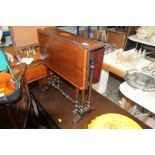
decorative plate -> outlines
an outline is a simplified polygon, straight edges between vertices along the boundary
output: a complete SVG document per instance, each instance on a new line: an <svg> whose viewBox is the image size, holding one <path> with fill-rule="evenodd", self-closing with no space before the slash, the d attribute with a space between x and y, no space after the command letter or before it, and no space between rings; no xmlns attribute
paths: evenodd
<svg viewBox="0 0 155 155"><path fill-rule="evenodd" d="M140 71L134 70L130 70L126 72L124 76L124 78L129 85L135 88L136 88L146 91L155 91L155 77L150 74L147 72Z"/></svg>
<svg viewBox="0 0 155 155"><path fill-rule="evenodd" d="M88 129L141 129L141 126L137 123L131 119L126 116L120 114L112 113L107 113L109 114L104 114L95 118L95 119L91 121L92 122L88 125Z"/></svg>

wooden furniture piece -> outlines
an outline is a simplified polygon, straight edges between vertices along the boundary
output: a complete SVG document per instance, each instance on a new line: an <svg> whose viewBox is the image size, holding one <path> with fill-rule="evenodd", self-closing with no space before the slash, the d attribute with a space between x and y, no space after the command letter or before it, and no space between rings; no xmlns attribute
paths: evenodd
<svg viewBox="0 0 155 155"><path fill-rule="evenodd" d="M112 43L116 45L116 48L124 48L125 45L124 45L126 37L126 34L122 32L117 31L113 28L105 30L107 31L107 41L108 43Z"/></svg>
<svg viewBox="0 0 155 155"><path fill-rule="evenodd" d="M25 128L27 127L27 123L28 117L30 113L30 106L31 108L29 92L25 79L25 74L26 66L25 64L22 64L12 67L12 70L16 77L20 82L21 88L21 96L18 100L13 103L2 106L0 106L0 128Z"/></svg>
<svg viewBox="0 0 155 155"><path fill-rule="evenodd" d="M40 59L40 57L38 54L38 60L34 60L29 66L28 64L26 70L25 74L26 82L29 83L33 82L34 81L39 80L47 76L47 70L46 68L42 63ZM3 48L5 52L7 52L13 56L14 60L15 61L11 62L10 63L11 66L15 66L18 62L19 64L19 61L16 56L18 55L15 52L14 48L11 46L8 47L5 47Z"/></svg>
<svg viewBox="0 0 155 155"><path fill-rule="evenodd" d="M38 40L37 33L37 29L42 29L48 26L11 26L9 27L11 34L11 38L12 38L14 51L17 58L20 63L21 61L21 59L27 57L25 58L29 58L33 57L34 60L33 61L30 65L28 65L25 75L26 75L26 79L27 83L31 83L32 82L40 79L47 76L47 70L45 66L41 63L40 56L40 52L38 46ZM30 54L29 56L25 54L24 50L33 49L34 47L35 53L36 54ZM6 49L6 51L9 50L13 50L13 49Z"/></svg>
<svg viewBox="0 0 155 155"><path fill-rule="evenodd" d="M107 41L108 43L112 43L116 45L116 48L123 48L125 50L129 48L128 36L135 34L136 32L135 30L139 27L135 26L126 26L122 29L123 28L114 27L116 28L111 28L106 30L107 32Z"/></svg>
<svg viewBox="0 0 155 155"><path fill-rule="evenodd" d="M97 116L108 113L115 113L122 114L132 119L138 123L142 128L150 128L142 122L115 104L105 97L93 90L92 93L92 104L95 108L95 110L92 110L83 117L82 118L79 122L75 123L71 120L74 116L74 105L70 104L70 102L61 95L57 90L52 87L48 90L49 91L43 92L41 88L36 87L31 90L33 94L43 108L48 114L55 122L59 128L64 129L86 129L88 128L88 124L90 124L91 120L96 118ZM74 89L64 83L63 84L63 89L67 91L70 96L74 97Z"/></svg>
<svg viewBox="0 0 155 155"><path fill-rule="evenodd" d="M41 56L44 64L53 71L57 74L62 77L74 86L75 86L76 90L76 98L77 99L73 100L66 94L64 96L69 99L73 103L75 103L75 109L78 113L82 114L90 109L90 103L91 91L92 83L94 82L98 82L102 65L103 57L103 43L101 42L92 41L92 40L63 31L61 30L48 28L43 30L38 30L38 34ZM65 93L61 91L59 85L55 85L53 81L52 85L56 88L63 94ZM81 100L79 103L79 91L81 91ZM56 83L60 83L57 80ZM86 96L87 94L87 98L86 100Z"/></svg>
<svg viewBox="0 0 155 155"><path fill-rule="evenodd" d="M103 63L102 68L103 69L106 71L108 71L122 78L123 78L124 74L124 71L121 70L117 68L106 63Z"/></svg>
<svg viewBox="0 0 155 155"><path fill-rule="evenodd" d="M38 42L37 31L38 29L42 29L48 26L11 26L9 27L11 34L12 40L14 47L16 50L17 51L27 48L33 47L34 46L38 46Z"/></svg>

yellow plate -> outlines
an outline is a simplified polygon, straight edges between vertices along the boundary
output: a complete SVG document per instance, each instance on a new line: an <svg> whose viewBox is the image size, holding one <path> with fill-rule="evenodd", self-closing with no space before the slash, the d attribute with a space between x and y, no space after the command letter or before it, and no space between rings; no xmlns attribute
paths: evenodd
<svg viewBox="0 0 155 155"><path fill-rule="evenodd" d="M126 116L120 114L112 113L107 113L109 114L104 114L95 118L95 119L91 121L92 122L88 125L88 129L141 129L141 126L137 123L131 119Z"/></svg>

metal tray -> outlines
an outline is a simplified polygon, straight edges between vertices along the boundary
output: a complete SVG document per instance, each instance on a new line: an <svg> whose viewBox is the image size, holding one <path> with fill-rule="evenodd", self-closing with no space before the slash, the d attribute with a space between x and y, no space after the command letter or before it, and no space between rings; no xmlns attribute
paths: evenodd
<svg viewBox="0 0 155 155"><path fill-rule="evenodd" d="M147 72L140 71L136 70L130 70L126 72L124 76L124 78L129 85L135 88L140 89L144 91L155 91L155 77L154 77L150 74Z"/></svg>

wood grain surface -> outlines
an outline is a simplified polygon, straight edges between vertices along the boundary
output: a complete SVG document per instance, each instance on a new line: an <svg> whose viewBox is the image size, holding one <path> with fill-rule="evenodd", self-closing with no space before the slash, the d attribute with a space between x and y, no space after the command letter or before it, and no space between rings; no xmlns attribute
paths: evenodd
<svg viewBox="0 0 155 155"><path fill-rule="evenodd" d="M45 65L46 65L52 70L61 76L72 84L79 89L82 90L87 88L87 83L89 76L89 66L90 60L93 60L99 58L94 54L97 53L101 53L97 51L101 49L102 49L102 54L102 56L96 61L96 65L98 66L95 70L99 72L101 71L103 57L103 43L94 41L63 31L56 29L46 29L44 30L38 30L38 34L39 42L41 57ZM99 77L100 73L99 75L98 73L98 79Z"/></svg>

